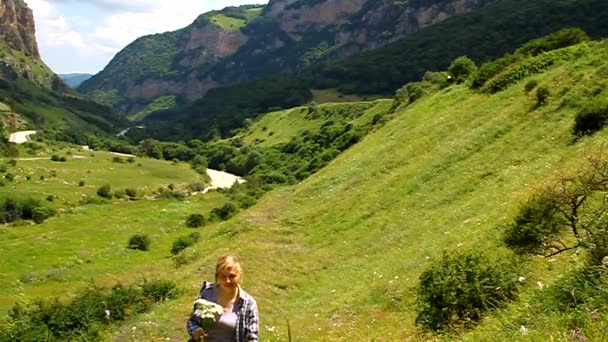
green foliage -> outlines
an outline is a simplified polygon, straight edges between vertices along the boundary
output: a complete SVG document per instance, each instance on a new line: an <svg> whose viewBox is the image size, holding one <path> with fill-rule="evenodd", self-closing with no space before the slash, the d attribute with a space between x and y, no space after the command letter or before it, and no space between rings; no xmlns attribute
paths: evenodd
<svg viewBox="0 0 608 342"><path fill-rule="evenodd" d="M0 201L0 224L10 223L19 220L33 220L37 223L41 223L47 218L52 216L56 213L54 209L41 205L40 201L32 198L19 199L11 198L7 198Z"/></svg>
<svg viewBox="0 0 608 342"><path fill-rule="evenodd" d="M55 209L48 207L37 207L32 210L32 219L36 224L40 224L44 222L47 218L54 216L56 213Z"/></svg>
<svg viewBox="0 0 608 342"><path fill-rule="evenodd" d="M172 247L170 251L172 255L176 255L180 253L180 252L196 243L200 239L200 235L198 232L194 232L186 236L180 237L173 242Z"/></svg>
<svg viewBox="0 0 608 342"><path fill-rule="evenodd" d="M603 128L608 120L608 104L606 101L598 100L591 100L593 101L576 114L573 129L573 134L578 137L595 133Z"/></svg>
<svg viewBox="0 0 608 342"><path fill-rule="evenodd" d="M507 253L500 253L492 255L481 253L477 251L458 251L450 253L445 252L440 260L432 264L420 277L420 283L417 289L417 300L419 308L419 313L416 322L426 328L433 330L445 330L463 325L468 326L480 320L489 311L502 306L516 298L518 289L516 267L514 260Z"/></svg>
<svg viewBox="0 0 608 342"><path fill-rule="evenodd" d="M562 174L556 179L549 181L546 186L536 191L527 204L522 207L514 222L507 229L504 236L505 243L510 247L519 252L542 254L546 256L552 256L570 250L580 249L595 255L592 259L597 263L600 257L599 253L603 253L605 241L603 237L606 225L604 214L608 208L605 198L608 193L608 163L601 150L588 156L586 162L578 169L570 174ZM563 235L568 231L570 232L569 237Z"/></svg>
<svg viewBox="0 0 608 342"><path fill-rule="evenodd" d="M15 177L15 175L13 173L9 172L7 172L4 176L5 179L10 182L14 181Z"/></svg>
<svg viewBox="0 0 608 342"><path fill-rule="evenodd" d="M97 195L103 198L110 199L113 197L112 191L111 190L111 186L107 184L104 185L97 189Z"/></svg>
<svg viewBox="0 0 608 342"><path fill-rule="evenodd" d="M210 221L227 220L234 216L238 211L238 207L235 203L229 202L228 202L221 207L212 209L210 215Z"/></svg>
<svg viewBox="0 0 608 342"><path fill-rule="evenodd" d="M550 96L551 94L549 88L546 86L542 86L538 88L536 92L537 106L541 106L545 104Z"/></svg>
<svg viewBox="0 0 608 342"><path fill-rule="evenodd" d="M193 214L189 215L186 221L186 226L192 228L197 228L205 225L205 219L203 215L199 214Z"/></svg>
<svg viewBox="0 0 608 342"><path fill-rule="evenodd" d="M68 304L55 298L49 301L39 300L30 304L15 304L6 317L8 324L0 326L0 341L54 341L77 340L101 340L105 329L115 322L121 322L149 309L151 303L163 301L170 298L174 298L177 290L175 283L164 280L143 283L140 288L118 284L110 289L92 287L80 292Z"/></svg>
<svg viewBox="0 0 608 342"><path fill-rule="evenodd" d="M137 250L143 251L147 251L149 248L150 242L151 242L148 236L144 234L136 234L132 236L131 236L128 242L127 248Z"/></svg>
<svg viewBox="0 0 608 342"><path fill-rule="evenodd" d="M537 253L543 250L549 242L552 239L559 235L562 230L562 219L559 215L555 200L550 193L540 192L529 199L528 202L521 206L518 213L513 222L509 225L505 231L503 239L507 246L519 252Z"/></svg>
<svg viewBox="0 0 608 342"><path fill-rule="evenodd" d="M524 89L525 92L528 93L533 90L533 89L537 87L538 83L538 81L534 79L532 79L525 84Z"/></svg>
<svg viewBox="0 0 608 342"><path fill-rule="evenodd" d="M537 56L528 58L516 64L487 82L483 86L482 91L490 93L495 93L502 90L520 80L539 73L558 62L576 59L590 52L594 47L584 43L583 44L543 53Z"/></svg>
<svg viewBox="0 0 608 342"><path fill-rule="evenodd" d="M54 153L51 157L51 161L62 162L66 162L67 160L65 156L59 156L55 154Z"/></svg>
<svg viewBox="0 0 608 342"><path fill-rule="evenodd" d="M477 67L474 61L469 58L470 57L464 56L460 56L453 61L448 68L449 73L457 83L461 83L466 81L477 71Z"/></svg>
<svg viewBox="0 0 608 342"><path fill-rule="evenodd" d="M516 50L516 54L535 56L545 52L554 50L574 45L591 40L588 34L579 28L566 28L540 38L529 41L521 47Z"/></svg>

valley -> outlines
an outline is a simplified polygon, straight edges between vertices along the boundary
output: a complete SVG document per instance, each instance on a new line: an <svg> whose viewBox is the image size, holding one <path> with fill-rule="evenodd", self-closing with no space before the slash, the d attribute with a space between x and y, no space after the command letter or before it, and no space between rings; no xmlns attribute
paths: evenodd
<svg viewBox="0 0 608 342"><path fill-rule="evenodd" d="M108 67L74 91L56 77L41 61L29 34L0 32L0 58L24 64L0 66L0 289L0 341L182 341L188 338L185 326L202 283L216 279L215 260L229 252L238 255L245 270L240 285L258 301L260 341L604 341L608 330L608 196L608 40L608 27L599 18L608 7L596 0L521 3L516 0L470 1L397 1L272 0L266 5L248 5L204 13L184 29L140 38L117 54ZM463 39L444 42L445 49L470 47L480 27L493 27L494 41L479 41L480 49L449 58L438 50L440 33ZM21 0L10 0L11 7L0 5L0 28L7 8L28 17L27 5ZM150 84L160 81L203 97L194 98ZM558 27L558 21L577 23L592 11L586 28ZM515 17L526 26L506 28L501 23ZM490 25L501 9L522 5ZM38 78L23 71L49 72L50 78ZM533 16L538 7L545 7L543 20ZM514 37L517 29L533 38ZM144 88L157 95L137 93ZM563 18L573 7L580 10Z"/></svg>

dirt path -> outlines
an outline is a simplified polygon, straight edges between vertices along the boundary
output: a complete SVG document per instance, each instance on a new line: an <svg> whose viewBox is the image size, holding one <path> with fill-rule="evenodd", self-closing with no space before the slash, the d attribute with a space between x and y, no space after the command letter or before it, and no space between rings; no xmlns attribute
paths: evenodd
<svg viewBox="0 0 608 342"><path fill-rule="evenodd" d="M35 132L37 131L21 131L19 132L11 133L9 138L9 142L15 143L18 144L22 144L28 141L29 141L29 136L37 133Z"/></svg>
<svg viewBox="0 0 608 342"><path fill-rule="evenodd" d="M223 188L230 188L235 182L240 183L246 182L243 178L237 176L226 172L211 169L207 169L207 172L210 177L212 181L210 186L206 188L204 192L214 189Z"/></svg>

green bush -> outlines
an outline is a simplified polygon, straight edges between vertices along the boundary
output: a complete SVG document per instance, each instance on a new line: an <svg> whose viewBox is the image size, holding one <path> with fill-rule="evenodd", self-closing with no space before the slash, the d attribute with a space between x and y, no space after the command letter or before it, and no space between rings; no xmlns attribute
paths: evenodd
<svg viewBox="0 0 608 342"><path fill-rule="evenodd" d="M472 75L476 73L477 69L475 62L468 57L462 56L455 59L448 68L448 72L453 78L456 82L461 83L469 79Z"/></svg>
<svg viewBox="0 0 608 342"><path fill-rule="evenodd" d="M162 302L171 299L175 298L177 294L177 286L174 281L166 280L157 280L159 281L149 282L145 281L141 286L143 296L151 299L157 302Z"/></svg>
<svg viewBox="0 0 608 342"><path fill-rule="evenodd" d="M537 89L536 93L537 103L538 106L544 105L547 101L551 94L549 89L545 86L542 86Z"/></svg>
<svg viewBox="0 0 608 342"><path fill-rule="evenodd" d="M172 255L175 255L179 253L183 250L191 246L199 240L200 236L198 232L195 232L187 236L181 237L180 237L174 241L172 247L170 251Z"/></svg>
<svg viewBox="0 0 608 342"><path fill-rule="evenodd" d="M513 222L506 229L503 236L503 240L507 246L521 253L539 253L551 239L559 234L562 226L558 211L553 197L546 193L540 192L530 198L527 203L521 206L518 213Z"/></svg>
<svg viewBox="0 0 608 342"><path fill-rule="evenodd" d="M0 341L96 341L105 339L103 330L115 322L121 322L149 309L151 304L175 297L177 290L175 283L164 280L145 282L137 287L118 284L109 289L94 287L85 290L77 294L71 302L65 303L55 298L49 301L36 300L27 305L17 303L9 310L5 324L0 325Z"/></svg>
<svg viewBox="0 0 608 342"><path fill-rule="evenodd" d="M608 103L600 102L596 100L576 114L573 129L573 134L578 137L595 133L603 128L608 120Z"/></svg>
<svg viewBox="0 0 608 342"><path fill-rule="evenodd" d="M85 185L85 181L81 180L80 182L79 180L78 186L83 187Z"/></svg>
<svg viewBox="0 0 608 342"><path fill-rule="evenodd" d="M210 216L210 220L212 221L223 220L227 220L233 216L238 212L238 208L235 203L229 202L219 208L215 208L211 210Z"/></svg>
<svg viewBox="0 0 608 342"><path fill-rule="evenodd" d="M458 251L450 253L444 253L442 259L432 264L420 277L420 281L417 291L417 300L419 311L416 322L426 328L432 330L444 330L459 326L466 326L478 321L482 318L485 312L499 307L516 298L517 292L518 276L515 265L511 256L505 253L493 253L493 256L475 251Z"/></svg>
<svg viewBox="0 0 608 342"><path fill-rule="evenodd" d="M15 177L15 175L9 172L7 172L4 177L4 178L10 182L14 181Z"/></svg>
<svg viewBox="0 0 608 342"><path fill-rule="evenodd" d="M110 185L107 184L102 186L97 190L97 195L103 198L110 199L113 197Z"/></svg>
<svg viewBox="0 0 608 342"><path fill-rule="evenodd" d="M189 215L186 221L186 226L192 228L197 228L202 226L205 225L205 219L203 215L199 214L192 214L190 215Z"/></svg>
<svg viewBox="0 0 608 342"><path fill-rule="evenodd" d="M40 224L44 222L47 218L54 216L56 212L53 208L47 207L37 207L33 209L32 214L32 219L36 224Z"/></svg>
<svg viewBox="0 0 608 342"><path fill-rule="evenodd" d="M148 236L144 234L135 234L129 239L127 248L137 250L145 251L149 250L150 240Z"/></svg>
<svg viewBox="0 0 608 342"><path fill-rule="evenodd" d="M538 85L538 81L533 79L529 81L528 81L525 86L524 89L525 93L528 93L534 89Z"/></svg>
<svg viewBox="0 0 608 342"><path fill-rule="evenodd" d="M136 199L138 197L138 193L137 189L131 188L127 188L125 191L126 195L131 199Z"/></svg>

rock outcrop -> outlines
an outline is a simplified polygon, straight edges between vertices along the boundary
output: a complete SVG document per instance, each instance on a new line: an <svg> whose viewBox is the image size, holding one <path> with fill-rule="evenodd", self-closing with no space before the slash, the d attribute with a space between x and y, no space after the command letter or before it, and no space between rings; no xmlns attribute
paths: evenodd
<svg viewBox="0 0 608 342"><path fill-rule="evenodd" d="M13 49L23 51L29 56L35 59L40 59L35 33L35 24L33 14L31 10L23 0L2 0L0 3L0 35Z"/></svg>

